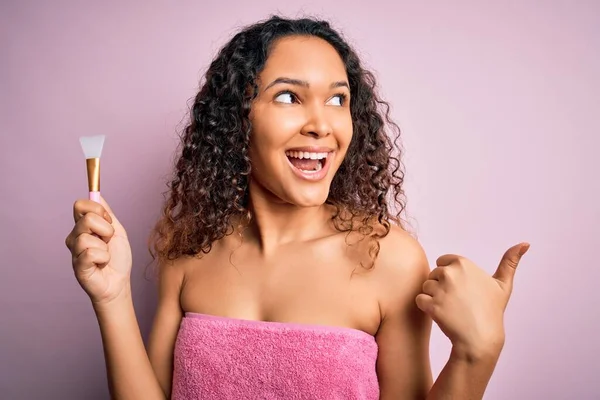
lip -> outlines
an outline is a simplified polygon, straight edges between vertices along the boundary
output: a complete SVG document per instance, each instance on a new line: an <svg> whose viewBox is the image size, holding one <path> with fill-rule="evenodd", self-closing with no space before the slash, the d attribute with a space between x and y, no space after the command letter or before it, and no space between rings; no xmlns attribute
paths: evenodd
<svg viewBox="0 0 600 400"><path fill-rule="evenodd" d="M323 179L327 176L334 155L336 154L333 150L322 147L300 147L298 148L290 149L286 151L296 151L319 152L327 152L328 154L325 159L325 163L322 167L322 169L317 172L311 173L307 173L295 167L290 161L286 154L283 155L286 157L287 162L291 169L294 174L301 179L313 182L319 181ZM305 150L310 149L312 150Z"/></svg>
<svg viewBox="0 0 600 400"><path fill-rule="evenodd" d="M335 151L333 148L320 146L306 146L302 147L296 147L287 149L284 151L299 151L306 152L325 153L323 152L331 153Z"/></svg>

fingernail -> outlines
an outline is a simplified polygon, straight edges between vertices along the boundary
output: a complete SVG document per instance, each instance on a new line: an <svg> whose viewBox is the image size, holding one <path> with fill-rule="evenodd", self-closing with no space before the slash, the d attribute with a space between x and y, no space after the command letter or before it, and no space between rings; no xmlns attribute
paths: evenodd
<svg viewBox="0 0 600 400"><path fill-rule="evenodd" d="M524 255L527 250L529 249L530 245L529 243L525 243L520 246L519 254L520 256Z"/></svg>
<svg viewBox="0 0 600 400"><path fill-rule="evenodd" d="M104 218L110 223L112 223L112 219L108 213L106 211L104 214Z"/></svg>

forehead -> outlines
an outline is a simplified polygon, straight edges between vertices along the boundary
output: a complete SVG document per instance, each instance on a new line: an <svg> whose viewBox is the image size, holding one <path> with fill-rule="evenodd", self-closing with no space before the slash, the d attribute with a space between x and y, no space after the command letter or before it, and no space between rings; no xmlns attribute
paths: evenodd
<svg viewBox="0 0 600 400"><path fill-rule="evenodd" d="M317 84L322 81L328 85L333 81L347 80L344 63L337 52L327 41L313 36L290 36L278 40L274 43L264 68L260 75L261 81L265 83L282 76L303 80Z"/></svg>

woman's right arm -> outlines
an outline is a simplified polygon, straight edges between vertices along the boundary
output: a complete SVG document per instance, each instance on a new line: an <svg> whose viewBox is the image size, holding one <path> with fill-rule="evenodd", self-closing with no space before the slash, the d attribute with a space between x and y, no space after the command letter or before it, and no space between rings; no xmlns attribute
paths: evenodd
<svg viewBox="0 0 600 400"><path fill-rule="evenodd" d="M103 344L111 398L127 400L163 400L169 398L173 349L181 316L178 300L181 276L175 266L164 268L165 272L161 277L160 300L152 334L149 357L143 342L134 309L131 293L130 277L132 260L131 251L125 230L104 200L99 203L83 199L74 204L75 227L66 239L67 247L71 250L74 271L78 281L90 298L99 323Z"/></svg>
<svg viewBox="0 0 600 400"><path fill-rule="evenodd" d="M111 397L120 400L164 400L168 398L162 388L149 360L139 329L129 288L124 291L122 296L110 303L94 306L100 328L104 350L107 373Z"/></svg>

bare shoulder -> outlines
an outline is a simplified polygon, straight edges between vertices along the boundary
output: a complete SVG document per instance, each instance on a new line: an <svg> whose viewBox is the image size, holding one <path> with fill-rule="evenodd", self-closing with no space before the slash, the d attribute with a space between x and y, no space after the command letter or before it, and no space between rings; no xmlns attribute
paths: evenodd
<svg viewBox="0 0 600 400"><path fill-rule="evenodd" d="M420 290L423 282L427 279L430 269L426 254L420 243L408 232L397 226L392 226L388 235L380 240L380 249L374 271L377 277L377 282L382 312L384 319L386 312L392 308L396 309L405 305L411 307L415 297Z"/></svg>
<svg viewBox="0 0 600 400"><path fill-rule="evenodd" d="M186 271L189 271L194 261L194 257L182 257L166 262L162 262L158 267L159 286L162 288L170 287L171 289L174 287L181 289L186 275Z"/></svg>
<svg viewBox="0 0 600 400"><path fill-rule="evenodd" d="M386 264L390 263L398 268L403 265L422 262L426 256L423 248L419 242L407 231L395 225L392 225L388 235L380 240L381 248L379 256L382 262Z"/></svg>

